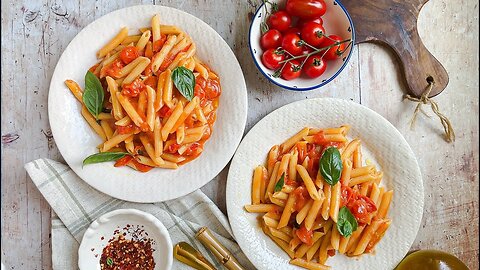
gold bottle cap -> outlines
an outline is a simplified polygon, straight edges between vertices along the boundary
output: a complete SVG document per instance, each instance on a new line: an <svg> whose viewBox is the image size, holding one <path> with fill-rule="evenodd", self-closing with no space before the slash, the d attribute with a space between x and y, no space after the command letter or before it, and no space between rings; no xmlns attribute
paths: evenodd
<svg viewBox="0 0 480 270"><path fill-rule="evenodd" d="M204 246L210 250L220 263L221 262L228 270L245 270L233 256L231 252L224 246L220 243L216 237L214 237L210 230L206 227L203 227L197 232L196 237Z"/></svg>

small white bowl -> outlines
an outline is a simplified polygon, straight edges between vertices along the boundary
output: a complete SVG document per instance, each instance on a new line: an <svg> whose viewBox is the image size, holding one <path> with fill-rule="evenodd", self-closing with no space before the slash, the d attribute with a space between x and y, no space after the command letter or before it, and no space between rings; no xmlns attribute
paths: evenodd
<svg viewBox="0 0 480 270"><path fill-rule="evenodd" d="M100 217L93 222L86 231L81 242L78 253L78 265L81 270L100 270L100 260L103 249L114 235L114 231L123 228L128 224L132 226L140 225L148 233L148 237L153 240L152 247L155 251L153 253L153 257L156 265L155 270L170 270L173 262L173 246L168 232L164 225L155 217L148 213L134 209L118 209L105 214ZM128 233L126 237L128 240Z"/></svg>
<svg viewBox="0 0 480 270"><path fill-rule="evenodd" d="M265 15L263 4L257 10L250 26L249 37L249 45L252 56L257 67L265 77L275 84L281 87L289 90L300 91L312 90L325 85L331 81L340 74L347 64L353 52L353 45L349 46L343 58L327 62L327 68L324 74L317 78L312 79L303 75L293 80L288 81L279 77L277 78L272 75L274 71L270 70L263 65L261 58L264 51L261 47L260 42L261 34L260 25ZM327 10L324 16L322 16L323 24L327 35L337 35L345 39L351 39L354 45L355 39L355 33L352 19L343 5L337 0L326 0ZM274 0L273 2L278 3L280 8L283 8L286 2L285 0Z"/></svg>

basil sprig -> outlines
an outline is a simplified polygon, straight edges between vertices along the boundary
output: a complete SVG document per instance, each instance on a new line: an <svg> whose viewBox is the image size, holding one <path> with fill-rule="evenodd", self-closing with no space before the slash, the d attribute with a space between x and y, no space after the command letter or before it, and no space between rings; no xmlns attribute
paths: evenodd
<svg viewBox="0 0 480 270"><path fill-rule="evenodd" d="M85 89L83 95L83 102L90 113L96 118L98 118L98 116L102 111L103 108L104 94L103 88L99 79L91 72L87 71L85 78Z"/></svg>
<svg viewBox="0 0 480 270"><path fill-rule="evenodd" d="M195 77L192 71L184 67L181 66L174 69L171 75L172 80L175 86L178 90L186 99L190 101L193 99L194 93L195 81Z"/></svg>
<svg viewBox="0 0 480 270"><path fill-rule="evenodd" d="M343 206L339 211L337 222L337 228L339 232L342 236L347 237L351 235L355 230L357 230L358 225L357 221L353 215L350 211L346 206Z"/></svg>
<svg viewBox="0 0 480 270"><path fill-rule="evenodd" d="M84 159L83 164L84 165L111 161L115 161L127 155L129 155L129 153L121 152L100 152L102 153L98 153L91 155Z"/></svg>
<svg viewBox="0 0 480 270"><path fill-rule="evenodd" d="M276 184L274 190L274 192L278 192L281 191L284 185L284 182L285 174L284 172Z"/></svg>
<svg viewBox="0 0 480 270"><path fill-rule="evenodd" d="M322 156L320 162L320 168L321 174L326 182L333 187L340 179L341 174L343 166L340 153L336 147L330 147L325 150Z"/></svg>

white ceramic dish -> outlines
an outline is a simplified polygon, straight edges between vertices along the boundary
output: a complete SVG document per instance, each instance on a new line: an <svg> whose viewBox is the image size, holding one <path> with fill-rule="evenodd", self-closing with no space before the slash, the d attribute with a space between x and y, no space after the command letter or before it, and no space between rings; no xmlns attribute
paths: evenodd
<svg viewBox="0 0 480 270"><path fill-rule="evenodd" d="M76 36L65 50L56 67L50 85L48 105L50 125L57 145L66 162L81 178L96 189L119 199L138 202L155 202L173 199L187 194L201 187L216 176L226 165L233 155L243 135L247 114L247 91L242 71L234 54L222 38L210 27L198 18L177 9L161 6L146 5L129 7L112 12L100 18L87 26ZM82 167L82 161L88 156L97 152L96 148L102 141L88 125L80 113L81 106L64 84L65 79L73 79L83 87L85 73L97 60L95 56L97 50L112 38L122 26L127 26L132 32L149 25L152 16L157 13L161 14L162 23L177 25L186 31L193 39L197 46L197 55L219 74L221 81L222 93L212 136L206 143L204 150L200 157L176 170L154 169L147 173L141 173L127 167L115 168L112 162L102 163Z"/></svg>
<svg viewBox="0 0 480 270"><path fill-rule="evenodd" d="M260 25L265 15L264 5L261 5L257 10L250 26L249 39L249 45L252 56L257 67L264 76L272 82L277 85L288 90L303 91L316 89L325 85L331 81L340 74L347 64L353 52L353 46L349 46L342 59L327 62L327 68L324 74L317 78L313 79L307 77L303 75L296 79L289 81L280 78L272 77L273 71L268 69L262 64L261 57L264 51L260 45L261 29ZM322 16L324 29L328 35L334 34L346 39L351 39L354 43L355 39L355 34L353 22L345 8L340 1L333 0L331 1L325 1L327 8L326 15ZM272 1L283 7L286 1L284 0L276 0Z"/></svg>
<svg viewBox="0 0 480 270"><path fill-rule="evenodd" d="M168 232L164 225L155 217L148 213L134 209L120 209L109 212L103 215L94 221L86 231L84 235L78 251L79 258L78 263L80 270L100 270L100 259L103 249L108 243L109 240L114 236L113 232L118 229L121 229L128 225L133 226L140 225L148 233L148 237L153 240L152 248L156 250L153 253L153 257L156 264L155 270L170 270L173 262L173 246ZM130 239L129 234L125 238Z"/></svg>
<svg viewBox="0 0 480 270"><path fill-rule="evenodd" d="M351 124L349 137L361 138L363 156L375 162L384 173L383 183L389 189L394 189L394 194L389 214L392 221L391 226L376 248L375 255L364 255L359 258L350 258L338 254L326 262L332 269L353 270L362 269L377 270L386 270L393 269L407 253L415 238L422 218L424 197L422 178L415 156L405 140L395 127L377 113L361 105L348 101L338 99L325 98L305 100L289 104L269 114L255 125L244 138L233 159L229 171L226 190L228 215L235 237L241 248L256 267L263 270L294 269L302 269L289 264L289 256L263 233L257 221L258 214L247 213L243 207L251 202L251 184L254 167L264 163L269 149L275 144L279 144L306 126L321 128L340 126L342 124Z"/></svg>

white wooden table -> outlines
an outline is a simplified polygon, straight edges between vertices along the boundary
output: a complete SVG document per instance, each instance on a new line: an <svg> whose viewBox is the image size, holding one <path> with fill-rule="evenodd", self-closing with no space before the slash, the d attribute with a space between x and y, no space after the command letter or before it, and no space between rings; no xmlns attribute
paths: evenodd
<svg viewBox="0 0 480 270"><path fill-rule="evenodd" d="M425 210L421 228L412 249L440 249L455 254L472 269L478 269L479 242L478 213L479 169L479 105L478 0L431 0L422 10L418 24L421 37L426 45L446 68L450 76L449 87L436 99L443 113L451 119L458 138L454 144L446 144L442 137L442 128L437 118L420 115L415 130L409 129L409 123L415 104L401 100L406 89L398 63L391 52L379 46L367 44L355 47L354 55L345 71L325 88L304 93L285 91L267 82L255 67L249 53L247 42L249 19L261 1L223 0L202 1L198 0L153 0L153 4L161 4L185 10L208 23L224 38L234 51L243 69L248 88L249 114L246 130L271 111L293 101L315 97L334 97L352 100L367 106L381 114L400 130L415 152L422 171L425 189ZM22 1L2 1L2 71L1 90L2 179L1 238L2 260L7 269L51 269L50 208L26 174L22 164L41 156L62 160L51 135L47 114L47 101L49 82L56 64L65 47L82 28L97 18L119 8L137 4L152 4L152 1L86 1L43 1L26 0ZM202 189L225 211L226 169Z"/></svg>

